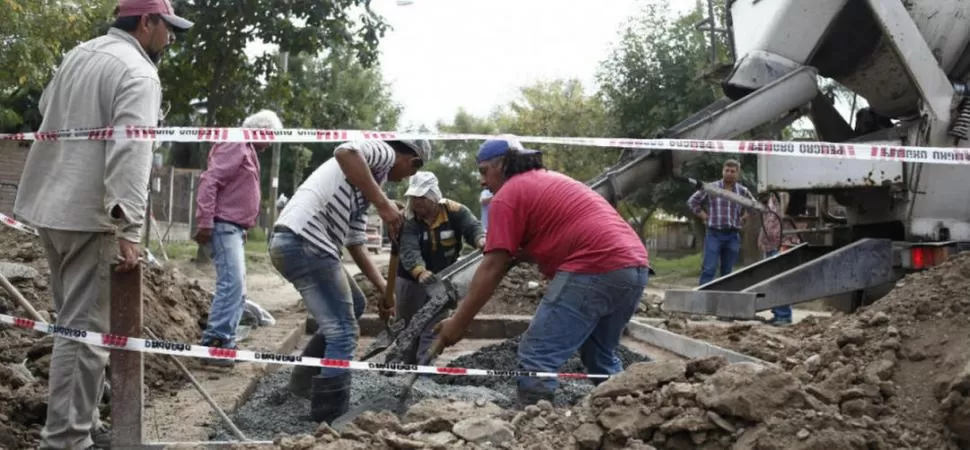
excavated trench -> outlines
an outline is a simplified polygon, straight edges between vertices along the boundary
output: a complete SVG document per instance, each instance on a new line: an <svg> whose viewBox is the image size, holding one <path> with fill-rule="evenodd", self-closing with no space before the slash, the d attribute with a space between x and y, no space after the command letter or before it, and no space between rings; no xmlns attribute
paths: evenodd
<svg viewBox="0 0 970 450"><path fill-rule="evenodd" d="M286 366L262 379L247 402L229 416L249 439L271 440L282 435L312 434L319 425L309 417L310 401L293 395L286 390L291 368ZM482 403L491 402L503 408L512 407L515 399L516 378L510 377L447 376L420 377L414 385L406 406L411 406L425 399L433 398ZM376 410L393 410L398 405L397 394L402 390L406 377L402 375L387 376L377 372L355 371L353 375L351 405L352 409L365 402ZM502 341L498 340L471 353L457 357L448 363L449 367L484 368L495 370L515 370L517 362L516 352L519 337ZM574 405L594 388L590 380L562 380L556 395L556 403L561 406ZM651 359L621 344L618 354L625 366ZM562 367L561 372L586 372L577 354ZM216 440L234 440L226 428L217 423L210 438Z"/></svg>

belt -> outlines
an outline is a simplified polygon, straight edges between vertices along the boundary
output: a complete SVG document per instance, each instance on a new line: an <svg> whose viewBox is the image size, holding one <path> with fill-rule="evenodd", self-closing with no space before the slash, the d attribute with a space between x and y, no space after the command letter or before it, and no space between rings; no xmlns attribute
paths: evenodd
<svg viewBox="0 0 970 450"><path fill-rule="evenodd" d="M231 221L230 221L216 217L212 220L215 222L219 222L226 223L232 225L233 225L244 230L247 230L248 228L241 225L235 222Z"/></svg>
<svg viewBox="0 0 970 450"><path fill-rule="evenodd" d="M728 228L717 228L711 227L710 229L714 231L723 232L740 232L740 228L732 228L734 227Z"/></svg>

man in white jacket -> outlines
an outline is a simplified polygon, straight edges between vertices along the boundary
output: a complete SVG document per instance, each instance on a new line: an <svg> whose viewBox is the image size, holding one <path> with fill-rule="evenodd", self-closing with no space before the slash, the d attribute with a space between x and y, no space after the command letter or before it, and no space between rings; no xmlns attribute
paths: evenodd
<svg viewBox="0 0 970 450"><path fill-rule="evenodd" d="M109 272L116 261L118 271L133 270L138 264L142 226L146 212L153 143L142 141L46 141L34 141L26 161L13 210L17 217L37 228L51 271L50 280L58 326L105 333L109 331ZM174 32L189 29L193 23L175 15L169 0L120 0L112 28L104 35L81 44L69 51L44 91L39 106L44 119L38 131L49 132L80 128L158 125L162 93L156 65L164 49L174 41ZM39 449L65 449L108 448L111 436L100 422L98 409L109 351L63 338L55 338L49 377L49 403Z"/></svg>

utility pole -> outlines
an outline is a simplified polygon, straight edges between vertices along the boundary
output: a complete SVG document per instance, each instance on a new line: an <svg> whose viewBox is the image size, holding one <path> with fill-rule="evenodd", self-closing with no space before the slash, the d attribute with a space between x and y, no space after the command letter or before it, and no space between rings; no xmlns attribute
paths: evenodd
<svg viewBox="0 0 970 450"><path fill-rule="evenodd" d="M281 144L278 142L274 142L273 147L271 170L270 203L270 211L271 211L269 223L267 227L268 231L272 229L278 214L277 203L279 184L279 174L281 154ZM288 60L289 52L283 50L280 54L280 66L281 74L286 74L288 70ZM277 114L281 113L280 109L281 105L277 103Z"/></svg>

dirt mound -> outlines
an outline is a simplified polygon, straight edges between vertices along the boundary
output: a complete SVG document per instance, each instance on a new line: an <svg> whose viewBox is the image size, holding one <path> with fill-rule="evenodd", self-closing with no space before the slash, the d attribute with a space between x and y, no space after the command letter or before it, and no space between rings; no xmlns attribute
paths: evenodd
<svg viewBox="0 0 970 450"><path fill-rule="evenodd" d="M48 371L53 341L51 337L8 327L0 327L0 405L0 447L19 448L26 443L36 442L46 413ZM143 271L144 324L164 340L190 343L197 342L207 317L211 294L194 281L188 279L177 270L169 268L154 268L146 266ZM6 272L18 274L9 280L43 317L46 321L51 321L54 315L49 287L49 269L41 246L37 238L6 227L0 227L0 262ZM164 394L180 387L185 381L176 367L159 355L145 355L146 370L145 381L149 395ZM0 313L26 317L25 313L6 292L0 289ZM12 436L12 443L4 443L2 436ZM185 360L191 366L196 360Z"/></svg>
<svg viewBox="0 0 970 450"><path fill-rule="evenodd" d="M533 315L549 284L549 280L544 279L535 264L522 263L510 270L496 289L490 301L483 309L481 314L512 314Z"/></svg>
<svg viewBox="0 0 970 450"><path fill-rule="evenodd" d="M967 331L970 312L970 253L962 253L930 271L907 275L887 296L853 315L824 318L813 317L790 327L776 328L760 325L692 326L668 320L668 328L775 363L795 376L826 402L837 405L845 416L897 421L905 444L922 448L947 448L950 433L963 441L958 443L965 448L970 444L970 368L965 368L970 360L970 335Z"/></svg>

